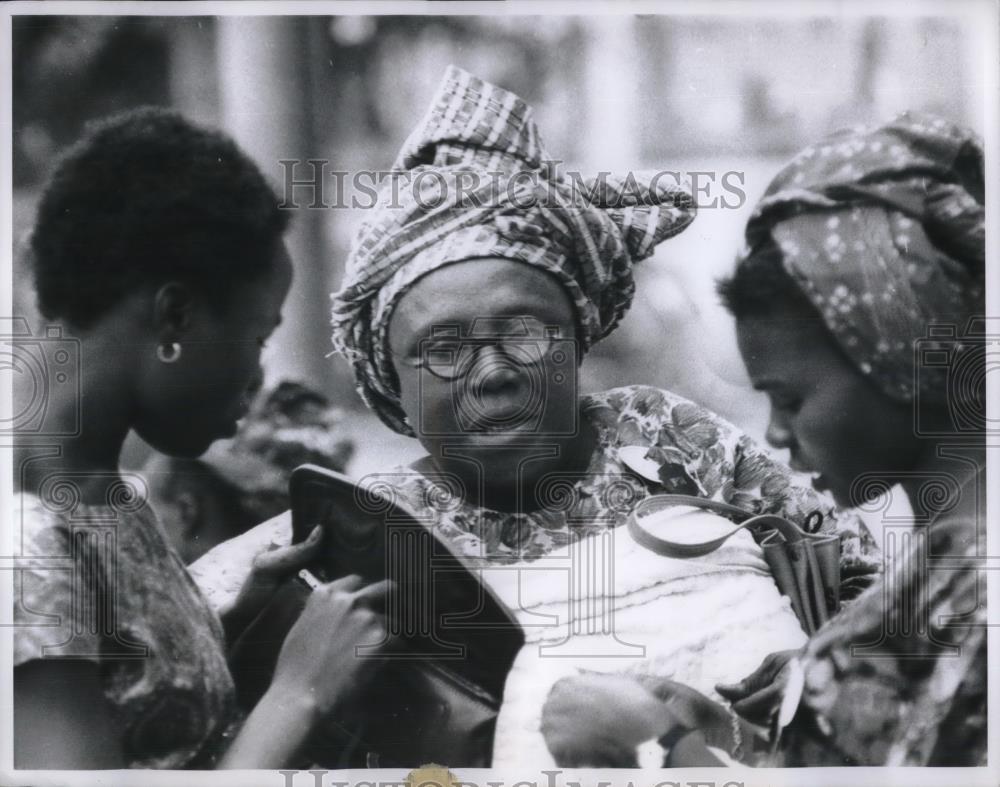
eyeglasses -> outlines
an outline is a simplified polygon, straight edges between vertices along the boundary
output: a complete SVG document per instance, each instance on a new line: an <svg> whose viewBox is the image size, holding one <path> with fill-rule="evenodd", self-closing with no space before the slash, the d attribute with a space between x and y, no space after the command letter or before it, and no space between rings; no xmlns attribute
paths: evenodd
<svg viewBox="0 0 1000 787"><path fill-rule="evenodd" d="M414 369L423 368L439 379L451 381L465 377L474 370L481 371L480 358L483 349L492 348L502 356L504 362L525 368L539 366L549 358L566 351L567 340L561 338L561 329L557 326L547 326L536 319L528 317L476 320L469 334L462 336L458 325L434 325L429 337L419 342L419 358L396 358L397 362ZM561 364L565 359L558 359Z"/></svg>

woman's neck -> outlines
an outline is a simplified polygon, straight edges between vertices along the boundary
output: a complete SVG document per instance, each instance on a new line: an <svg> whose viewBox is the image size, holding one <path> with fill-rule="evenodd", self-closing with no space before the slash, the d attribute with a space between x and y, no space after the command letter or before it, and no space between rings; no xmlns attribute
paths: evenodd
<svg viewBox="0 0 1000 787"><path fill-rule="evenodd" d="M123 363L120 348L88 336L81 341L79 362L66 371L68 378L57 386L50 386L45 407L44 427L40 433L19 440L15 454L15 482L25 491L37 493L45 480L60 475L72 476L84 502L93 497L103 501L108 478L117 474L119 454L130 428L129 375Z"/></svg>

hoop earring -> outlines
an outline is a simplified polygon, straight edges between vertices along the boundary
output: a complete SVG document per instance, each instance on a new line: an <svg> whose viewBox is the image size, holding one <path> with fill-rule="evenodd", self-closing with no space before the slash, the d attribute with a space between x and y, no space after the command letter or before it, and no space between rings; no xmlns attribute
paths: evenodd
<svg viewBox="0 0 1000 787"><path fill-rule="evenodd" d="M156 353L158 360L166 364L170 364L174 363L181 357L182 351L181 345L176 342L168 344L161 344L157 346Z"/></svg>

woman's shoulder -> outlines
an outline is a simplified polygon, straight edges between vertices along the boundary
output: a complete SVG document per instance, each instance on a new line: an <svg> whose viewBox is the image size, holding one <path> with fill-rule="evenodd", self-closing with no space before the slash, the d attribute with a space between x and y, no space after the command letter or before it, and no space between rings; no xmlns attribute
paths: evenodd
<svg viewBox="0 0 1000 787"><path fill-rule="evenodd" d="M144 496L112 498L107 504L86 504L75 496L25 495L15 504L14 666L52 658L86 660L98 663L105 695L127 731L129 762L142 767L176 767L190 761L218 719L229 719L232 684L224 658L222 629L217 619L187 573Z"/></svg>
<svg viewBox="0 0 1000 787"><path fill-rule="evenodd" d="M683 437L682 444L692 440L698 445L707 446L723 438L742 437L744 433L725 419L707 408L687 398L668 390L646 385L630 385L616 388L584 396L582 404L584 413L599 427L617 429L621 434L622 444L653 444L662 439L664 431L675 437Z"/></svg>
<svg viewBox="0 0 1000 787"><path fill-rule="evenodd" d="M643 414L682 404L696 406L691 400L665 389L647 385L627 385L584 395L583 400L586 409L605 407L620 412L636 411Z"/></svg>
<svg viewBox="0 0 1000 787"><path fill-rule="evenodd" d="M27 491L16 492L12 509L15 544L18 555L38 554L49 555L48 549L55 544L64 544L77 532L98 530L135 524L148 525L160 533L160 526L143 490L121 483L119 487L122 491L120 495L112 494L109 501L104 503L84 502L82 490L71 484L52 486L39 493Z"/></svg>
<svg viewBox="0 0 1000 787"><path fill-rule="evenodd" d="M19 571L62 568L70 565L59 561L78 560L90 550L98 548L103 542L110 540L115 544L114 557L120 563L136 557L132 542L127 535L143 528L149 529L162 536L155 514L143 500L122 506L86 504L71 494L44 496L29 492L18 492L13 506L11 522L13 533L14 553ZM160 539L151 539L152 544Z"/></svg>
<svg viewBox="0 0 1000 787"><path fill-rule="evenodd" d="M80 658L97 658L100 653L101 638L93 633L84 616L100 608L100 599L105 590L106 559L99 530L104 522L105 507L84 506L70 497L45 498L32 493L20 492L13 507L12 519L15 567L14 640L15 665L52 655L68 655ZM114 549L114 560L128 559L128 551Z"/></svg>

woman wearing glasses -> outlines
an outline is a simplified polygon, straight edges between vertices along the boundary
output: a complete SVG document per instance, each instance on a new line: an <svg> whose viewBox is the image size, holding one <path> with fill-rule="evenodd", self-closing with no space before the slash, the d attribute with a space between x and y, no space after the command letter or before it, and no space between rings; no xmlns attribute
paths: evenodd
<svg viewBox="0 0 1000 787"><path fill-rule="evenodd" d="M752 513L774 512L803 523L812 511L822 511L825 530L842 532L846 565L870 565L869 547L855 521L837 518L831 502L793 481L792 474L726 421L677 395L636 385L581 397L576 373L588 349L614 329L634 297L633 264L651 255L657 243L683 230L695 216L689 195L668 182L636 178L573 183L550 170L530 108L519 97L451 67L423 125L410 136L394 166L401 179L364 221L348 261L345 280L333 303L333 345L352 364L363 399L392 430L418 439L427 454L412 466L379 476L393 486L404 504L448 540L470 565L485 569L531 565L624 524L633 506L652 493L682 493L735 504ZM742 677L778 642L801 643L805 638L747 537L747 551L737 569L766 579L768 598L747 593L745 607L731 596L733 624L689 604L685 637L659 637L659 661L632 662L654 671L669 663L706 692L718 681ZM535 661L514 668L527 681L507 690L521 710L501 717L510 733L495 752L501 760L534 766L543 762L515 744L518 715L547 691L542 682L530 689ZM210 583L235 556L223 548L201 560L199 575ZM524 601L509 583L512 571L483 572L514 610ZM537 651L536 628L527 627L528 651ZM651 565L661 558L651 554L637 559ZM753 626L753 642L737 639ZM619 452L636 457L630 469Z"/></svg>
<svg viewBox="0 0 1000 787"><path fill-rule="evenodd" d="M451 67L424 123L412 133L394 165L411 187L398 189L401 205L386 200L366 218L352 250L344 283L333 301L333 345L351 362L364 400L392 430L418 438L428 454L400 484L408 503L423 508L433 499L435 472L462 480L460 499L449 511L434 510L434 522L467 557L493 563L537 558L587 531L622 523L601 518L602 490L612 478L627 480L639 496L648 493L646 484L618 460L619 447L644 445L658 476L657 491L693 494L732 502L751 511L781 512L801 522L813 509L832 510L813 490L795 485L787 468L773 461L740 432L710 412L664 390L636 386L580 397L576 372L589 347L613 331L634 297L633 264L650 256L659 242L682 231L695 217L689 194L669 182L606 179L574 184L550 171L531 109L517 96ZM577 511L556 513L544 496L554 473L572 480ZM857 531L844 541L848 561L864 563L864 546Z"/></svg>

